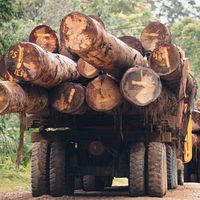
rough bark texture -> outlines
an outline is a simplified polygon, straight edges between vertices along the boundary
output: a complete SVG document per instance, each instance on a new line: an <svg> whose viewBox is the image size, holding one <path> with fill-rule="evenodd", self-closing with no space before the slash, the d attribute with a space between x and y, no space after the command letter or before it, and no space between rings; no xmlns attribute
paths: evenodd
<svg viewBox="0 0 200 200"><path fill-rule="evenodd" d="M48 98L47 94L43 89L30 86L26 85L21 86L14 82L8 81L1 81L0 84L0 114L15 113L21 112L32 113L37 113L43 111L48 105Z"/></svg>
<svg viewBox="0 0 200 200"><path fill-rule="evenodd" d="M127 71L124 75L121 82L121 91L125 99L131 103L132 103L139 106L144 106L148 105L154 101L158 98L161 92L162 86L159 76L151 69L149 68L141 67L137 66L128 70Z"/></svg>
<svg viewBox="0 0 200 200"><path fill-rule="evenodd" d="M121 40L129 46L134 49L135 49L141 53L141 55L145 56L143 55L145 55L145 51L140 41L140 40L135 37L131 36L120 36L122 37L117 38Z"/></svg>
<svg viewBox="0 0 200 200"><path fill-rule="evenodd" d="M77 69L80 75L86 78L92 78L96 77L99 73L99 70L88 63L82 59L80 58L77 64Z"/></svg>
<svg viewBox="0 0 200 200"><path fill-rule="evenodd" d="M77 54L87 62L97 68L103 70L108 73L116 77L121 77L124 71L129 68L137 64L140 65L144 65L144 60L142 55L136 50L131 48L120 40L110 34L101 26L99 26L99 23L88 16L78 12L73 12L68 15L62 19L60 30L63 45L67 47L70 51Z"/></svg>
<svg viewBox="0 0 200 200"><path fill-rule="evenodd" d="M0 77L2 80L6 80L11 81L14 79L7 70L5 64L5 60L4 62L5 55L2 55L0 58Z"/></svg>
<svg viewBox="0 0 200 200"><path fill-rule="evenodd" d="M59 42L55 31L50 28L49 26L44 25L40 25L36 27L35 27L32 31L29 36L29 42L35 43L36 44L42 47L43 49L53 53L58 53L59 47Z"/></svg>
<svg viewBox="0 0 200 200"><path fill-rule="evenodd" d="M70 59L64 56L58 54L54 54L43 50L42 48L35 44L31 43L21 43L10 48L6 54L5 59L5 64L9 73L15 78L22 81L31 83L45 87L50 87L55 86L59 84L64 81L74 80L78 78L79 74L76 68L76 64Z"/></svg>
<svg viewBox="0 0 200 200"><path fill-rule="evenodd" d="M105 28L105 24L104 23L101 19L101 18L96 15L87 15L90 17L93 19L94 19L101 25L102 25L103 28Z"/></svg>
<svg viewBox="0 0 200 200"><path fill-rule="evenodd" d="M173 82L178 80L178 82L180 82L181 72L181 60L180 55L178 49L175 45L168 43L164 43L154 50L151 56L150 57L150 67L161 76L162 79L167 81L170 82L170 81Z"/></svg>
<svg viewBox="0 0 200 200"><path fill-rule="evenodd" d="M105 75L104 76L100 76L95 79L91 82L89 83L86 89L86 99L89 106L93 109L99 111L109 111L115 108L122 102L122 98L120 93L119 88L116 84L112 79Z"/></svg>
<svg viewBox="0 0 200 200"><path fill-rule="evenodd" d="M86 107L85 102L85 88L81 84L73 83L63 83L56 87L50 92L51 94L51 104L53 108L61 112L68 113L75 113L77 114L81 112L82 114L83 110L83 107Z"/></svg>
<svg viewBox="0 0 200 200"><path fill-rule="evenodd" d="M171 34L168 28L163 24L157 21L153 22L150 22L144 29L141 34L141 35L140 39L142 44L146 51L152 51L156 48L163 42L171 42Z"/></svg>

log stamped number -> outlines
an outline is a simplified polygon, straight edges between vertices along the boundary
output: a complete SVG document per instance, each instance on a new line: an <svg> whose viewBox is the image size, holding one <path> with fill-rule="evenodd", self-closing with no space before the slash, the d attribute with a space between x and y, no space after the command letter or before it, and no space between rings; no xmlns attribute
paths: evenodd
<svg viewBox="0 0 200 200"><path fill-rule="evenodd" d="M10 53L11 58L13 59L17 58L17 65L14 72L15 75L21 77L25 76L25 75L21 68L23 61L24 52L24 48L19 45L18 47L20 48L17 50L11 50Z"/></svg>

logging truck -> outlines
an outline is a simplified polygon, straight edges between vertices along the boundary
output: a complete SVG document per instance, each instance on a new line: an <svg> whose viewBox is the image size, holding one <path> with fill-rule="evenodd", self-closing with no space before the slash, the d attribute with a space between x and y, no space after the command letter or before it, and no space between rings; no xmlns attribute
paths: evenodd
<svg viewBox="0 0 200 200"><path fill-rule="evenodd" d="M99 190L112 186L113 177L124 177L128 179L129 196L141 196L146 195L163 197L168 189L174 189L179 184L183 184L184 161L188 162L191 158L191 116L193 102L196 91L196 81L189 72L189 62L185 57L182 50L172 43L169 29L159 22L152 22L142 30L140 41L132 36L115 37L106 30L103 22L96 17L73 11L62 19L60 27L60 48L54 31L44 25L37 27L32 31L28 42L20 43L11 47L1 59L1 76L5 81L0 82L0 114L11 113L21 113L21 139L25 129L33 128L37 130L31 134L31 140L33 144L31 163L31 179L33 196L40 196L48 193L53 196L72 195L78 187L86 191Z"/></svg>

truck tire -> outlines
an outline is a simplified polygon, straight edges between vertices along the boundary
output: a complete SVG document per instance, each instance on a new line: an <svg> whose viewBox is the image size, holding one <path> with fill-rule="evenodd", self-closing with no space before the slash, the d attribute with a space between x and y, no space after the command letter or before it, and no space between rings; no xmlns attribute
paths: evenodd
<svg viewBox="0 0 200 200"><path fill-rule="evenodd" d="M95 191L96 190L95 185L95 176L89 175L85 175L87 176L83 176L83 189L86 191Z"/></svg>
<svg viewBox="0 0 200 200"><path fill-rule="evenodd" d="M51 195L56 197L64 195L73 195L74 191L74 177L72 176L67 175L67 166L69 163L68 164L67 153L67 147L65 143L63 142L54 142L51 144L50 161L50 177L49 175L50 181L50 193Z"/></svg>
<svg viewBox="0 0 200 200"><path fill-rule="evenodd" d="M105 179L105 187L112 187L113 179L113 177L111 176L106 176Z"/></svg>
<svg viewBox="0 0 200 200"><path fill-rule="evenodd" d="M165 144L163 144L159 142L151 142L150 144L149 142L148 153L148 166L147 181L148 193L150 196L154 196L161 197L165 195L167 190L167 172L166 153L166 149Z"/></svg>
<svg viewBox="0 0 200 200"><path fill-rule="evenodd" d="M50 151L49 153L50 147L48 141L44 140L42 140L39 142L34 143L32 150L31 163L31 181L32 195L33 197L37 197L42 195L49 194L49 159Z"/></svg>
<svg viewBox="0 0 200 200"><path fill-rule="evenodd" d="M173 163L173 187L174 185L173 189L176 189L178 185L177 174L178 169L177 168L177 159L175 151L174 150L172 151L173 155L172 157Z"/></svg>
<svg viewBox="0 0 200 200"><path fill-rule="evenodd" d="M183 170L178 170L178 185L184 185L184 174Z"/></svg>
<svg viewBox="0 0 200 200"><path fill-rule="evenodd" d="M129 169L129 195L132 196L141 196L145 194L145 146L143 142L139 142L141 143L135 143L130 146L130 150Z"/></svg>
<svg viewBox="0 0 200 200"><path fill-rule="evenodd" d="M167 179L168 189L173 189L174 187L174 179L173 175L174 177L173 162L173 151L171 146L167 144L166 147L167 164Z"/></svg>
<svg viewBox="0 0 200 200"><path fill-rule="evenodd" d="M105 184L105 177L95 176L89 175L85 175L87 176L83 176L83 189L86 191L100 191L104 190Z"/></svg>

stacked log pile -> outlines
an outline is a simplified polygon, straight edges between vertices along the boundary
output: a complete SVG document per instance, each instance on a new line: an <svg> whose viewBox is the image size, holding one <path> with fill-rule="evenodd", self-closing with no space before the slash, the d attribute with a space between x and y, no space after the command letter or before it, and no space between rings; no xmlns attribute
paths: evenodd
<svg viewBox="0 0 200 200"><path fill-rule="evenodd" d="M90 110L112 113L113 110L124 107L120 105L133 105L139 109L148 111L150 116L156 119L160 114L170 114L182 116L191 102L189 97L195 94L196 84L194 78L189 74L188 65L188 60L184 58L179 49L176 45L172 43L170 30L159 22L153 22L146 26L142 32L140 40L132 36L123 36L118 38L109 33L104 24L98 17L92 15L88 16L82 13L76 12L72 12L62 19L60 27L60 41L54 31L49 27L45 25L41 25L33 29L29 38L29 42L20 43L13 46L3 55L0 61L0 76L4 80L0 82L0 114L15 112L35 113L43 110L48 109L70 114L83 114ZM182 102L176 110L172 108L180 102Z"/></svg>

